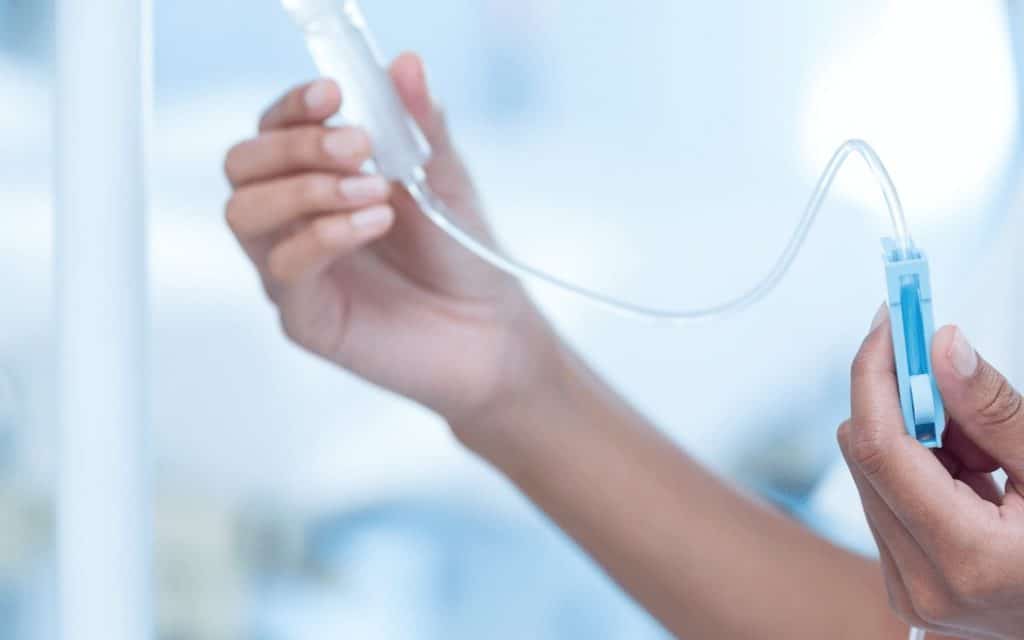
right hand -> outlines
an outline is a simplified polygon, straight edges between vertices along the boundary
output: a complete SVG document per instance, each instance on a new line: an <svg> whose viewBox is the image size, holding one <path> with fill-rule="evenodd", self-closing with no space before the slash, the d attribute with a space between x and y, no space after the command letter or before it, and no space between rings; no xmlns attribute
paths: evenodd
<svg viewBox="0 0 1024 640"><path fill-rule="evenodd" d="M269 109L261 122L259 135L234 147L227 155L226 172L234 191L227 207L227 222L258 270L268 294L279 310L284 330L294 342L372 382L424 404L452 422L464 420L518 393L517 385L538 383L555 340L518 283L474 258L430 224L403 189L360 171L372 154L371 142L360 128L330 128L323 123L340 109L342 91L330 80L320 80L290 92ZM431 143L434 155L426 170L432 188L460 218L460 224L478 234L487 234L481 203L449 137L442 114L431 98L421 59L408 53L395 62L390 72L401 97Z"/></svg>
<svg viewBox="0 0 1024 640"><path fill-rule="evenodd" d="M852 419L841 428L839 438L878 546L892 605L908 624L952 637L1007 639L1024 639L1024 399L994 367L979 356L960 330L950 326L939 331L933 338L931 359L938 387L942 393L949 421L942 448L933 454L907 435L900 407L888 310L883 306L855 362L852 379ZM995 485L991 472L1001 467L1010 478L1004 490Z"/></svg>

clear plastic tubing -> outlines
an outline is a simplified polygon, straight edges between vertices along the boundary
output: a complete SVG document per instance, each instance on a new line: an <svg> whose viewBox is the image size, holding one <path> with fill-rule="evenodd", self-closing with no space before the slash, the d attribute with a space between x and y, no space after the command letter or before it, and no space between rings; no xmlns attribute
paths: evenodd
<svg viewBox="0 0 1024 640"><path fill-rule="evenodd" d="M851 154L858 154L865 160L881 187L892 223L894 238L907 256L915 251L900 200L889 173L872 147L862 140L848 140L835 153L818 182L801 218L787 244L769 272L758 282L740 295L708 307L685 309L663 309L636 304L570 282L520 261L478 239L460 226L446 205L429 187L424 168L430 157L431 150L423 134L406 111L376 49L365 19L356 0L282 0L282 4L304 33L309 48L321 74L337 81L345 93L344 115L347 121L366 129L374 143L376 167L381 174L404 185L426 216L454 241L491 266L519 279L551 286L627 317L668 324L687 323L730 315L741 311L756 303L772 292L790 270L804 243L840 169Z"/></svg>
<svg viewBox="0 0 1024 640"><path fill-rule="evenodd" d="M365 20L356 0L282 0L282 4L305 34L307 44L322 75L336 80L345 92L344 115L349 122L365 128L374 142L376 167L382 175L402 183L428 218L454 241L493 267L522 280L549 285L628 317L666 323L685 323L729 315L743 310L761 300L773 290L790 270L804 243L842 166L851 154L859 154L872 171L883 193L893 228L893 235L906 256L913 255L915 250L900 200L889 173L871 146L860 140L848 140L836 151L818 182L797 226L774 266L762 279L741 295L710 307L678 310L652 308L621 300L567 281L524 263L489 246L459 226L445 204L429 189L424 168L431 155L431 150L423 134L405 110L377 51ZM925 632L912 628L909 640L923 640Z"/></svg>

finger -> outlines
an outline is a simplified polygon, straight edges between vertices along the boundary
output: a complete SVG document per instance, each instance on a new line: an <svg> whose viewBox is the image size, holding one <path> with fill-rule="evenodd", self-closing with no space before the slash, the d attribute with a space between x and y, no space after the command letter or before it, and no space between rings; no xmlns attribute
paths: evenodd
<svg viewBox="0 0 1024 640"><path fill-rule="evenodd" d="M984 472L991 473L1000 467L999 463L982 449L964 433L962 428L955 420L948 418L941 449L948 452L955 457L960 464L962 469L978 472Z"/></svg>
<svg viewBox="0 0 1024 640"><path fill-rule="evenodd" d="M430 186L462 224L467 225L478 239L490 240L491 233L485 221L475 214L482 209L470 175L453 143L444 112L434 97L429 85L424 64L420 57L412 53L405 53L396 59L390 70L393 82L402 101L427 138L432 150L431 158L427 165L427 175ZM430 223L413 217L404 218L399 234L438 234L436 230L428 229ZM396 203L400 210L407 208L415 209L418 205L405 193L400 190L396 196Z"/></svg>
<svg viewBox="0 0 1024 640"><path fill-rule="evenodd" d="M300 125L318 124L337 113L341 104L341 94L337 85L333 80L322 78L307 84L294 88L279 99L262 114L259 126L260 132Z"/></svg>
<svg viewBox="0 0 1024 640"><path fill-rule="evenodd" d="M338 171L348 173L358 172L371 156L372 148L368 135L361 128L345 127L334 129L316 126L305 126L297 128L271 131L237 145L228 152L225 164L225 172L232 185L237 187L261 180L283 176L305 171Z"/></svg>
<svg viewBox="0 0 1024 640"><path fill-rule="evenodd" d="M848 465L858 491L865 513L877 535L876 539L884 545L890 554L894 565L903 580L920 580L924 577L935 577L935 571L922 548L904 525L878 493L861 468L853 458L852 448L854 425L848 422L840 428L839 437L840 447Z"/></svg>
<svg viewBox="0 0 1024 640"><path fill-rule="evenodd" d="M879 528L874 513L881 499L856 467L848 462L851 475L861 496L862 504L869 527L879 552L879 558L886 581L891 607L909 623L916 626L923 626L923 621L917 615L903 578L903 570L895 558L886 539ZM844 456L847 456L847 445L851 427L849 423L844 423L839 430L839 443Z"/></svg>
<svg viewBox="0 0 1024 640"><path fill-rule="evenodd" d="M878 321L856 357L852 372L852 424L848 446L849 462L868 479L875 490L913 536L929 553L938 549L948 540L963 540L970 534L972 517L982 517L977 499L967 487L955 481L930 451L920 445L907 434L900 406L891 330L887 312L884 308L879 311Z"/></svg>
<svg viewBox="0 0 1024 640"><path fill-rule="evenodd" d="M392 78L401 99L426 136L432 149L432 155L427 167L429 180L434 191L458 213L461 208L472 208L477 205L475 192L472 188L472 180L458 152L454 146L443 110L433 96L428 83L425 66L417 54L407 53L396 59L391 68Z"/></svg>
<svg viewBox="0 0 1024 640"><path fill-rule="evenodd" d="M398 57L392 65L390 73L397 90L406 108L420 127L435 151L442 152L450 147L450 138L443 112L434 98L427 81L425 65L420 57L413 53L405 53Z"/></svg>
<svg viewBox="0 0 1024 640"><path fill-rule="evenodd" d="M394 212L389 206L377 206L352 214L340 214L319 218L273 249L269 254L267 263L268 275L276 286L290 286L320 273L337 259L354 251L379 238L389 230L394 221Z"/></svg>
<svg viewBox="0 0 1024 640"><path fill-rule="evenodd" d="M967 437L999 463L1016 482L1024 482L1024 403L1021 396L995 368L979 356L960 329L946 326L933 339L933 359L936 378L944 399L947 411L958 423Z"/></svg>
<svg viewBox="0 0 1024 640"><path fill-rule="evenodd" d="M935 455L953 478L961 481L973 490L980 497L996 505L1001 504L1002 493L999 489L991 473L984 471L973 471L949 449L945 448L934 451Z"/></svg>
<svg viewBox="0 0 1024 640"><path fill-rule="evenodd" d="M925 551L878 493L863 472L850 458L851 424L847 423L840 428L839 441L861 499L869 525L878 545L880 558L886 576L890 599L893 607L907 623L920 628L929 628L934 631L950 631L950 628L936 626L935 613L949 608L954 600L940 571L928 557Z"/></svg>
<svg viewBox="0 0 1024 640"><path fill-rule="evenodd" d="M1006 513L1012 514L1018 519L1024 515L1024 491L1015 484L1013 480L1008 479L1003 490L1002 505L1002 511Z"/></svg>
<svg viewBox="0 0 1024 640"><path fill-rule="evenodd" d="M868 525L874 539L879 552L879 559L885 581L891 609L898 613L906 623L916 627L923 627L925 623L917 614L913 606L913 602L903 581L902 575L887 544L870 517L867 517Z"/></svg>
<svg viewBox="0 0 1024 640"><path fill-rule="evenodd" d="M901 620L913 628L926 629L932 626L918 614L913 600L892 554L873 521L868 517L868 526L876 542L879 552L879 559L882 569L891 610L897 613ZM946 630L938 628L934 628L930 630L940 632Z"/></svg>
<svg viewBox="0 0 1024 640"><path fill-rule="evenodd" d="M228 202L226 215L229 226L238 238L247 239L261 236L313 215L335 212L352 211L387 202L391 192L391 184L386 178L373 175L359 175L340 178L336 175L321 173L309 173L255 184L239 189Z"/></svg>
<svg viewBox="0 0 1024 640"><path fill-rule="evenodd" d="M970 487L981 498L995 505L999 505L1003 504L1004 493L999 486L992 474L981 472L965 471L960 474L958 479Z"/></svg>

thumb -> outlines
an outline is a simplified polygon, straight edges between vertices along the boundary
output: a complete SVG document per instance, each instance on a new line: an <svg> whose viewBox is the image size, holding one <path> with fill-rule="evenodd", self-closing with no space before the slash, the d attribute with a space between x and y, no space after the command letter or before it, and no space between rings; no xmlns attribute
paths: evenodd
<svg viewBox="0 0 1024 640"><path fill-rule="evenodd" d="M406 108L423 131L436 155L442 155L451 153L451 143L444 113L435 101L427 80L425 66L421 58L416 53L404 53L395 60L390 69L391 77Z"/></svg>
<svg viewBox="0 0 1024 640"><path fill-rule="evenodd" d="M943 397L947 412L968 439L999 463L1018 487L1024 482L1024 403L1020 394L1012 387L1004 376L978 354L959 327L944 327L934 337L932 358L937 382Z"/></svg>
<svg viewBox="0 0 1024 640"><path fill-rule="evenodd" d="M391 66L390 73L399 95L409 112L420 127L431 146L432 156L427 168L429 182L436 193L460 214L477 213L480 207L473 181L452 142L444 113L434 98L429 86L424 63L416 53L405 53L398 57Z"/></svg>

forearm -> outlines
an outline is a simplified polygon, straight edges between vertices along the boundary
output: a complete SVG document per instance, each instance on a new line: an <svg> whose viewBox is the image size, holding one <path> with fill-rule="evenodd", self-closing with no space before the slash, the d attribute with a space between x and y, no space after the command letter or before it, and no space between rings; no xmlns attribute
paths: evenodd
<svg viewBox="0 0 1024 640"><path fill-rule="evenodd" d="M470 448L500 469L607 569L615 579L673 632L688 638L905 638L907 629L888 612L885 588L878 565L833 547L786 518L731 489L683 453L613 394L578 359L562 354L557 359L558 375L524 396L472 424L453 424L456 434Z"/></svg>

